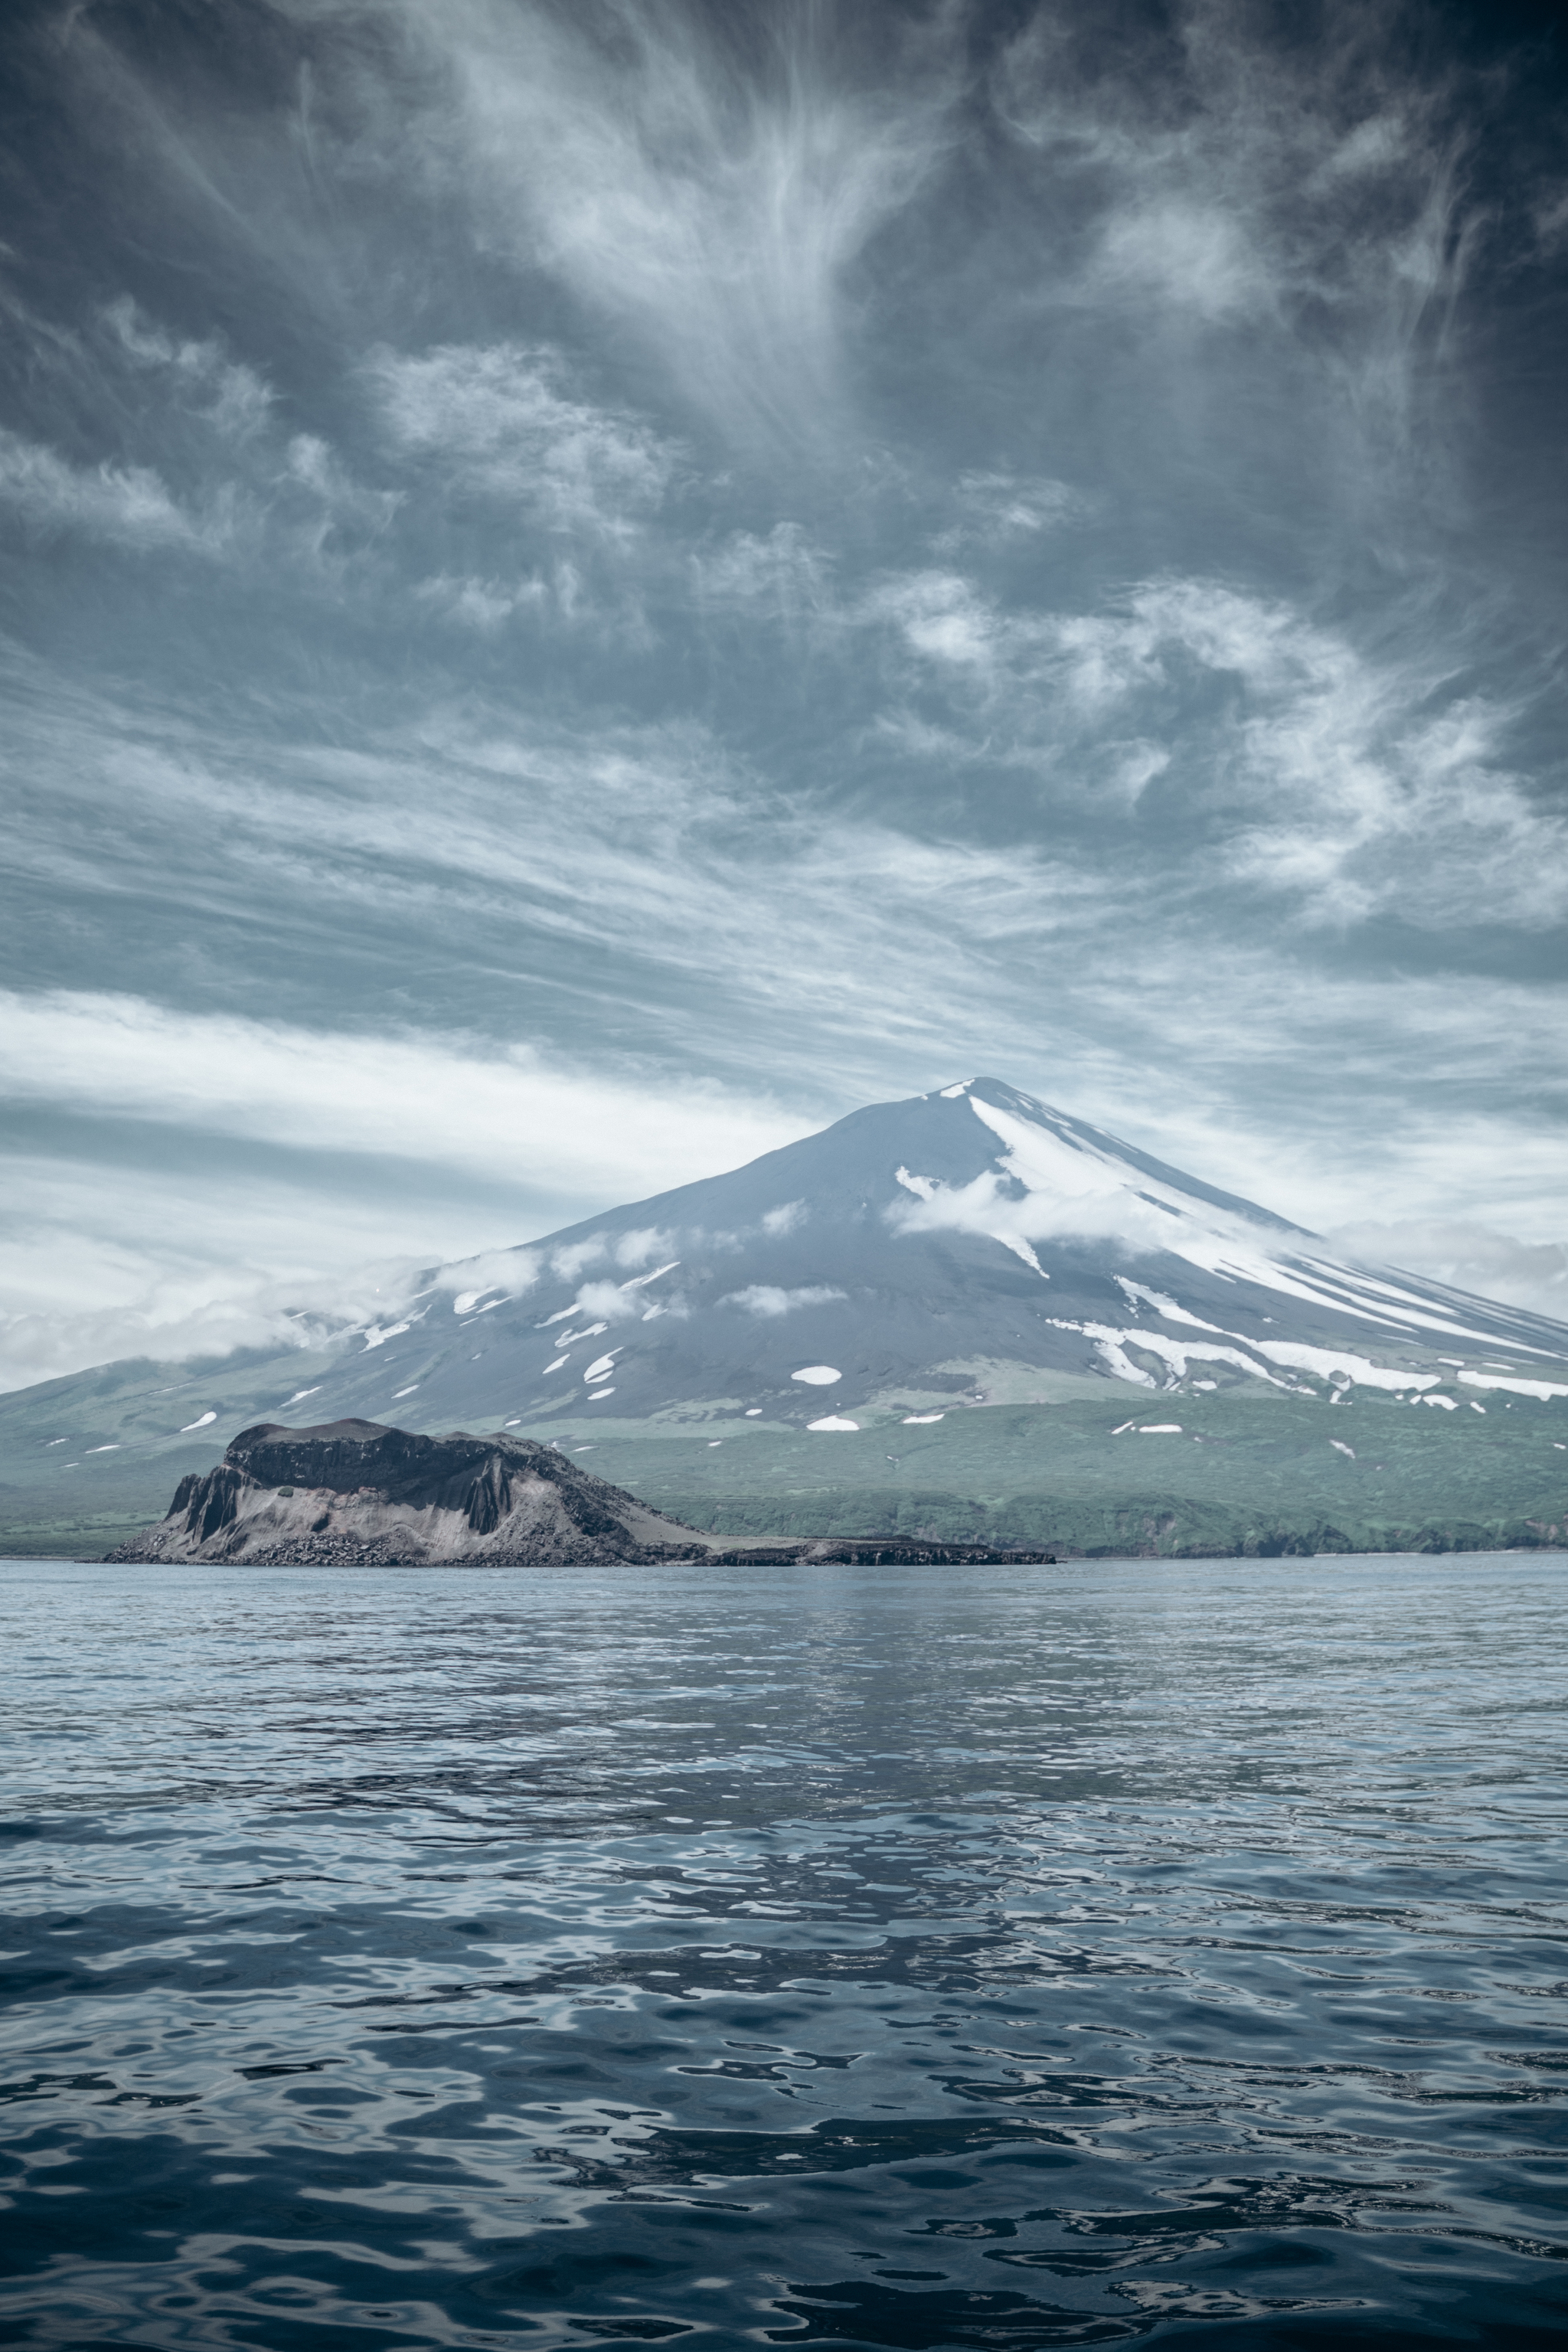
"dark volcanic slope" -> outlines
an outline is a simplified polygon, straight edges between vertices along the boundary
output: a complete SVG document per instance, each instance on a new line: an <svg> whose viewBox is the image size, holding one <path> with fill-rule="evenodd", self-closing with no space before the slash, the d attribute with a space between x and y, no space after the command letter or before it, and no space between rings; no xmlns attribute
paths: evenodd
<svg viewBox="0 0 1568 2352"><path fill-rule="evenodd" d="M183 1478L164 1521L142 1538L110 1554L116 1559L369 1563L468 1559L542 1563L702 1556L712 1544L578 1466L554 1447L509 1437L426 1436L353 1419L300 1430L267 1423L240 1433L216 1470Z"/></svg>

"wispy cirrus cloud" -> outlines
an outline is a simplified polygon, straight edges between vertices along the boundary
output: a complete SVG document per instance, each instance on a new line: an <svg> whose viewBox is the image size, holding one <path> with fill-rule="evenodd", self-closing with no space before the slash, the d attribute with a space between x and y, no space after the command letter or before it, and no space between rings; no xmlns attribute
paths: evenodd
<svg viewBox="0 0 1568 2352"><path fill-rule="evenodd" d="M455 624L489 635L519 614L534 614L552 604L570 613L574 604L574 578L568 567L557 571L552 582L539 576L510 581L489 577L441 573L418 582L414 591L416 597Z"/></svg>
<svg viewBox="0 0 1568 2352"><path fill-rule="evenodd" d="M291 551L307 555L315 565L338 568L388 530L403 499L398 490L368 488L355 479L337 451L318 435L296 434L289 438L269 486L276 501L276 520Z"/></svg>
<svg viewBox="0 0 1568 2352"><path fill-rule="evenodd" d="M484 347L444 345L415 356L379 351L369 364L387 432L402 450L434 461L447 478L538 511L552 528L622 537L659 505L669 479L675 454L640 420L596 406L566 392L562 357L549 349L499 344Z"/></svg>
<svg viewBox="0 0 1568 2352"><path fill-rule="evenodd" d="M1076 614L1004 608L963 574L923 570L884 583L866 601L865 620L892 626L950 706L949 723L925 747L940 760L982 723L992 755L1031 766L1053 793L1092 792L1131 818L1148 793L1184 824L1181 863L1219 862L1233 882L1293 902L1304 921L1334 927L1366 926L1394 908L1402 923L1434 929L1507 920L1532 929L1556 922L1568 864L1568 821L1510 766L1510 741L1524 706L1501 707L1422 651L1368 656L1342 633L1289 606L1203 580L1156 580L1131 591L1114 610ZM1194 681L1224 693L1217 708L1195 716ZM1169 870L1173 848L1163 839L1158 852Z"/></svg>
<svg viewBox="0 0 1568 2352"><path fill-rule="evenodd" d="M833 581L834 559L827 550L814 541L799 523L784 520L765 534L742 530L731 534L715 545L700 547L691 557L700 606L791 623L820 617L840 623Z"/></svg>
<svg viewBox="0 0 1568 2352"><path fill-rule="evenodd" d="M1409 1227L1458 1222L1544 1250L1562 1238L1563 813L1558 437L1533 343L1562 297L1554 112L1499 35L1415 21L1394 0L1282 29L1231 0L1113 17L1087 5L763 8L528 0L320 0L257 11L217 5L159 21L91 11L53 48L18 38L35 79L7 132L38 212L8 216L0 488L10 811L4 883L18 1036L34 1040L7 1105L43 1151L210 1153L237 1268L254 1213L271 1249L284 1223L243 1181L246 1155L279 1154L278 1182L312 1230L374 1171L449 1250L650 1191L663 1167L647 1104L710 1094L777 1140L845 1109L984 1066L1317 1227L1353 1218L1370 1192ZM73 1192L84 1238L118 1232L108 1178ZM418 1158L397 1142L398 1093L430 1108ZM690 1174L723 1149L701 1115Z"/></svg>
<svg viewBox="0 0 1568 2352"><path fill-rule="evenodd" d="M89 713L83 728L25 736L26 761L55 810L80 812L67 839L79 840L92 810L110 796L139 815L112 866L54 843L34 868L54 888L159 904L170 890L231 937L258 896L296 911L300 937L326 941L344 923L391 975L412 936L458 972L472 939L506 942L510 989L593 1024L611 1001L626 1046L652 1064L701 1065L738 1084L761 1055L802 1121L887 1087L895 1068L915 1087L957 1057L1006 1067L1048 1022L1049 1058L1020 1075L1037 1090L1152 1141L1136 1068L1169 1063L1203 1070L1206 1098L1245 1125L1245 1102L1279 1083L1292 1101L1304 1087L1366 1087L1408 1133L1410 1087L1427 1068L1512 1093L1531 1069L1562 1076L1556 992L1468 974L1450 981L1314 957L1305 931L1297 961L1235 919L1236 886L1198 842L1131 835L1107 877L1099 841L990 845L858 814L765 801L753 773L689 726L580 738L540 728L526 739L475 714L430 713L418 739L364 733L353 751L191 740L178 754L122 712ZM447 1027L483 1035L494 1017L490 982L453 998ZM835 1045L836 1096L822 1087L823 1039L854 1003L854 1033ZM214 864L202 820L218 822L228 859ZM1349 1169L1366 1164L1364 1136L1344 1146ZM1320 1223L1309 1200L1292 1213Z"/></svg>
<svg viewBox="0 0 1568 2352"><path fill-rule="evenodd" d="M290 572L297 591L301 568L339 585L348 566L384 534L405 499L402 489L367 485L323 434L290 429L286 408L263 373L232 358L221 338L181 338L127 295L97 311L81 332L49 337L29 314L16 321L41 384L82 439L111 444L114 453L93 459L67 456L53 442L0 426L0 504L37 536L110 544L150 559L174 556L222 559L246 584Z"/></svg>
<svg viewBox="0 0 1568 2352"><path fill-rule="evenodd" d="M1005 471L966 471L953 487L952 502L960 518L934 535L932 545L940 554L954 555L973 545L1015 546L1068 523L1087 520L1093 513L1093 500L1068 483L1050 477L1024 475Z"/></svg>
<svg viewBox="0 0 1568 2352"><path fill-rule="evenodd" d="M993 76L999 112L1017 138L1052 163L1074 195L1071 283L1079 298L1123 308L1152 303L1211 331L1266 322L1283 336L1318 338L1354 372L1363 399L1380 407L1382 425L1406 428L1419 338L1447 333L1482 221L1463 167L1468 127L1451 79L1440 68L1424 79L1398 48L1405 14L1397 5L1334 6L1321 41L1281 45L1236 0L1201 0L1110 34L1091 12L1047 3L1003 48Z"/></svg>
<svg viewBox="0 0 1568 2352"><path fill-rule="evenodd" d="M140 997L64 992L45 995L5 994L0 1053L0 1089L14 1101L68 1102L212 1132L262 1138L308 1150L350 1150L402 1157L489 1173L500 1160L524 1153L531 1182L561 1193L592 1190L610 1136L635 1150L655 1190L738 1162L790 1138L794 1125L763 1103L696 1084L683 1089L674 1118L668 1089L552 1070L526 1049L488 1053L461 1039L332 1033L222 1014L176 1013Z"/></svg>
<svg viewBox="0 0 1568 2352"><path fill-rule="evenodd" d="M155 469L141 465L118 465L104 459L95 466L73 465L53 448L0 428L0 502L28 526L44 534L68 533L136 551L174 551L208 557L223 554L234 533L233 501L220 499L205 514L194 514L178 501Z"/></svg>
<svg viewBox="0 0 1568 2352"><path fill-rule="evenodd" d="M243 446L268 430L275 417L276 392L257 370L233 360L218 338L178 337L141 310L132 298L124 295L107 306L103 318L116 343L137 372L168 381L176 398L224 441Z"/></svg>
<svg viewBox="0 0 1568 2352"><path fill-rule="evenodd" d="M455 105L448 130L434 132L443 171L466 176L490 240L553 273L584 302L635 331L663 362L686 398L744 442L761 434L795 444L817 437L840 406L841 336L852 270L878 230L916 194L950 143L949 108L960 87L953 36L942 25L883 25L873 42L857 42L843 13L798 8L750 23L745 65L717 19L679 6L612 5L595 16L542 7L505 8L489 0L405 0L401 17L416 47L447 74ZM902 51L901 88L889 95L888 39Z"/></svg>

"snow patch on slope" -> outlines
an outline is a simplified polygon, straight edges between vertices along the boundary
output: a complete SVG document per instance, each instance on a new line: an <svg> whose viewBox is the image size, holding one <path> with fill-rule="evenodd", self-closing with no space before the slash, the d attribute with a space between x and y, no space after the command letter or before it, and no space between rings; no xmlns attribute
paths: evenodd
<svg viewBox="0 0 1568 2352"><path fill-rule="evenodd" d="M1175 1380L1185 1377L1190 1360L1228 1363L1255 1378L1279 1388L1288 1387L1245 1350L1245 1342L1233 1347L1172 1339L1166 1335L1143 1328L1123 1329L1090 1322L1076 1323L1052 1318L1057 1328L1078 1330L1094 1340L1104 1361L1116 1377L1149 1386L1156 1385L1152 1375L1133 1363L1124 1351L1130 1344L1161 1358Z"/></svg>
<svg viewBox="0 0 1568 2352"><path fill-rule="evenodd" d="M365 1350L369 1351L384 1344L392 1338L406 1333L412 1325L405 1320L384 1327L371 1325L363 1333Z"/></svg>
<svg viewBox="0 0 1568 2352"><path fill-rule="evenodd" d="M910 1198L889 1208L889 1222L901 1232L955 1230L984 1235L1013 1250L1041 1271L1032 1245L1043 1240L1114 1240L1136 1253L1171 1255L1225 1282L1259 1286L1336 1317L1349 1315L1400 1340L1435 1332L1484 1341L1485 1336L1398 1282L1319 1255L1306 1231L1212 1202L1142 1168L1064 1121L1058 1127L967 1093L968 1106L1001 1145L994 1166L964 1183L952 1185L900 1166L896 1181ZM1130 1307L1146 1306L1164 1319L1220 1333L1163 1293L1118 1275ZM1380 1367L1354 1375L1371 1385L1393 1388L1417 1384ZM1274 1360L1303 1370L1319 1370L1315 1354L1296 1358L1276 1353ZM1130 1334L1105 1335L1084 1327L1106 1349L1121 1348ZM1114 1367L1120 1377L1139 1377L1123 1357Z"/></svg>
<svg viewBox="0 0 1568 2352"><path fill-rule="evenodd" d="M1249 1343L1273 1362L1330 1379L1336 1370L1347 1373L1353 1383L1391 1391L1422 1391L1436 1386L1439 1376L1374 1364L1366 1359L1340 1349L1315 1347L1286 1341L1268 1340Z"/></svg>
<svg viewBox="0 0 1568 2352"><path fill-rule="evenodd" d="M1184 1308L1165 1295L1118 1274L1113 1278L1121 1289L1133 1311L1137 1312L1140 1300L1166 1320L1177 1322L1205 1331L1220 1334L1220 1328L1205 1321Z"/></svg>
<svg viewBox="0 0 1568 2352"><path fill-rule="evenodd" d="M1501 1377L1465 1370L1458 1374L1461 1382L1481 1388L1509 1391L1545 1401L1568 1395L1568 1388L1543 1381Z"/></svg>
<svg viewBox="0 0 1568 2352"><path fill-rule="evenodd" d="M1419 1391L1436 1387L1440 1376L1380 1365L1347 1349L1286 1341L1248 1339L1236 1334L1221 1334L1234 1345L1178 1339L1143 1327L1130 1328L1051 1318L1056 1328L1075 1330L1092 1339L1107 1366L1116 1377L1142 1385L1156 1385L1152 1375L1131 1361L1125 1351L1131 1346L1156 1356L1168 1366L1173 1379L1185 1378L1190 1362L1224 1362L1282 1390L1292 1385L1268 1370L1269 1365L1310 1373L1328 1382L1339 1375L1339 1385L1356 1384L1394 1392ZM1528 1393L1545 1389L1545 1383L1526 1383Z"/></svg>

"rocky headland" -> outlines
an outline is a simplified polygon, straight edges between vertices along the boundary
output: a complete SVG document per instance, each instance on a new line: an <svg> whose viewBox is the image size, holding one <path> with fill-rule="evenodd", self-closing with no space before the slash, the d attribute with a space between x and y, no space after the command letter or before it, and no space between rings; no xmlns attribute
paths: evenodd
<svg viewBox="0 0 1568 2352"><path fill-rule="evenodd" d="M351 1566L463 1562L531 1565L706 1559L719 1565L785 1563L804 1559L850 1560L870 1564L976 1564L1018 1557L977 1547L902 1542L887 1538L744 1546L685 1526L591 1473L557 1447L507 1434L428 1436L358 1419L304 1428L261 1423L238 1433L216 1469L183 1477L163 1522L107 1555L108 1560Z"/></svg>
<svg viewBox="0 0 1568 2352"><path fill-rule="evenodd" d="M706 1557L711 1543L577 1465L558 1448L503 1434L428 1436L356 1419L305 1429L264 1423L239 1433L215 1470L183 1477L163 1522L110 1555L110 1559L357 1565L472 1560L543 1564Z"/></svg>

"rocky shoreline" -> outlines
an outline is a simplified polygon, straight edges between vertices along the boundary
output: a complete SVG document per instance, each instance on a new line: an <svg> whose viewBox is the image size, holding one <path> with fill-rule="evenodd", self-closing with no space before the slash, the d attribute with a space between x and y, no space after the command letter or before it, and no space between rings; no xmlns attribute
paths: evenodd
<svg viewBox="0 0 1568 2352"><path fill-rule="evenodd" d="M358 1420L300 1429L263 1423L238 1433L216 1470L182 1478L165 1518L144 1535L105 1554L108 1562L207 1561L237 1565L337 1567L424 1565L558 1566L703 1560L714 1565L858 1564L882 1566L1009 1565L1053 1559L1049 1553L881 1538L739 1544L685 1526L584 1469L555 1447L506 1435L431 1437Z"/></svg>

